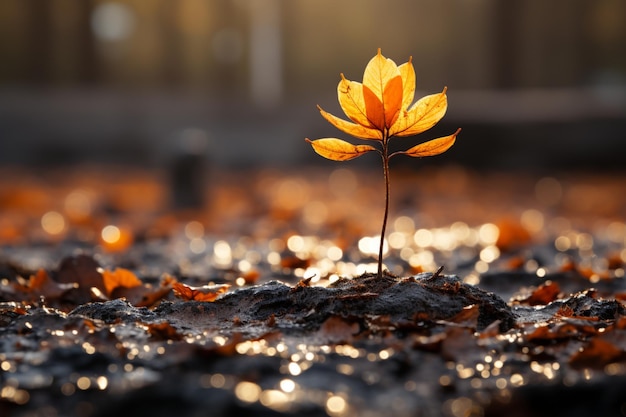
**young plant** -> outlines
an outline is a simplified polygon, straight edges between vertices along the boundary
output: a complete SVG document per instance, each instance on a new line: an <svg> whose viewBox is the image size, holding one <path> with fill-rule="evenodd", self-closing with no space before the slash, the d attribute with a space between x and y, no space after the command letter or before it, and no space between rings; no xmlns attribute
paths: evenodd
<svg viewBox="0 0 626 417"><path fill-rule="evenodd" d="M446 87L441 93L425 96L413 104L415 89L415 73L411 59L398 67L393 60L384 57L379 47L377 55L370 60L365 69L362 83L347 80L342 73L338 87L338 99L342 109L351 122L337 117L325 111L318 105L321 115L334 126L343 132L361 139L378 142L378 147L363 144L355 145L337 138L325 138L314 140L306 139L312 146L315 152L328 159L336 161L350 160L372 151L376 152L382 157L385 186L385 208L382 226L378 259L378 276L382 277L383 247L389 208L389 160L396 155L407 155L413 157L433 156L445 152L453 145L460 129L451 135L431 140L412 147L407 150L390 153L389 142L392 137L403 137L416 135L433 127L445 114L447 107Z"/></svg>

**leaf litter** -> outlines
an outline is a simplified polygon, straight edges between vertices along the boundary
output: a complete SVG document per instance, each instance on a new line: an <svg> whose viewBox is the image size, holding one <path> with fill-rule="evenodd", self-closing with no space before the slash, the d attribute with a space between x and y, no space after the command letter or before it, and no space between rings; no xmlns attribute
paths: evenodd
<svg viewBox="0 0 626 417"><path fill-rule="evenodd" d="M588 233L569 226L543 244L539 232L519 233L520 223L503 222L496 227L506 236L523 236L500 241L488 233L492 226L411 227L408 215L393 223L390 244L402 232L412 237L401 246L392 246L384 262L392 270L379 279L367 251L349 252L356 243L335 243L318 224L315 235L296 235L292 229L296 216L292 213L283 228L268 236L262 218L242 222L268 246L261 246L250 235L240 244L206 228L202 238L207 248L196 254L197 224L187 220L172 222L155 215L153 224L182 224L188 231L149 239L154 232L134 230L134 244L123 252L81 242L78 254L75 241L65 238L36 246L32 243L5 245L0 269L0 413L7 416L60 415L100 416L116 414L133 415L286 415L375 416L392 415L449 416L545 415L621 415L626 352L622 242L610 231L620 226L613 220L604 240L599 232L593 247L587 246ZM487 240L444 250L443 233L481 236ZM421 251L436 251L441 258L411 265L410 258ZM329 261L335 270L363 266L367 271L341 274L324 269ZM559 249L554 245L563 235L579 246ZM606 263L588 263L589 257L607 259ZM401 254L405 247L414 248L411 256ZM439 261L447 267L436 273ZM93 228L109 223L97 220ZM275 224L286 215L282 210ZM185 251L176 250L184 241Z"/></svg>

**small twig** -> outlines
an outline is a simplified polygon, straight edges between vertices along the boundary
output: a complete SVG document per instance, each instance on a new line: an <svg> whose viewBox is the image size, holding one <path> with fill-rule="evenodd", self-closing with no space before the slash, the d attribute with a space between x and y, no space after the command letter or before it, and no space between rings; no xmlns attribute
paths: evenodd
<svg viewBox="0 0 626 417"><path fill-rule="evenodd" d="M426 279L428 281L433 281L440 277L444 269L444 266L442 265L434 272L432 276Z"/></svg>

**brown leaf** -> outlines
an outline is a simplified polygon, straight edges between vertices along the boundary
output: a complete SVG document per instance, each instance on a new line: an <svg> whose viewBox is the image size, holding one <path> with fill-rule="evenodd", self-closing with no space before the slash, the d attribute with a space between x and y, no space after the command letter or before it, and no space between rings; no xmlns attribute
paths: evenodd
<svg viewBox="0 0 626 417"><path fill-rule="evenodd" d="M457 324L461 326L475 329L477 326L480 309L478 304L474 304L469 306L464 307L461 311L451 318L445 321Z"/></svg>
<svg viewBox="0 0 626 417"><path fill-rule="evenodd" d="M474 337L473 330L461 327L451 327L445 330L446 337L441 341L441 354L444 359L448 360L457 361L462 358L467 358L468 353L471 352L476 351L476 338Z"/></svg>
<svg viewBox="0 0 626 417"><path fill-rule="evenodd" d="M350 342L359 331L359 327L358 323L350 321L340 316L331 316L323 322L318 332L318 336L323 339L327 343L343 343Z"/></svg>
<svg viewBox="0 0 626 417"><path fill-rule="evenodd" d="M160 322L162 323L145 324L147 331L154 339L162 341L173 340L181 340L183 337L170 323L166 322Z"/></svg>
<svg viewBox="0 0 626 417"><path fill-rule="evenodd" d="M41 296L49 300L53 299L57 299L70 290L78 287L78 284L74 283L58 283L51 279L48 274L44 269L40 269L33 275L31 275L26 283L22 284L18 282L14 284L14 289L23 293L30 294L30 299L34 300Z"/></svg>
<svg viewBox="0 0 626 417"><path fill-rule="evenodd" d="M230 288L230 284L213 285L209 286L195 287L190 286L177 282L173 284L174 295L182 299L188 301L198 301L213 302L221 294L226 292Z"/></svg>
<svg viewBox="0 0 626 417"><path fill-rule="evenodd" d="M62 260L57 272L55 276L58 282L65 283L77 283L81 293L85 296L86 300L76 300L86 302L91 299L90 288L95 287L103 291L105 291L102 275L99 271L100 265L95 261L93 257L86 255L77 255L79 256L69 257Z"/></svg>
<svg viewBox="0 0 626 417"><path fill-rule="evenodd" d="M296 256L289 256L281 258L280 264L282 268L291 269L301 268L305 268L309 267L311 263L311 259L302 259Z"/></svg>
<svg viewBox="0 0 626 417"><path fill-rule="evenodd" d="M621 360L624 356L624 351L620 348L612 343L599 338L594 338L584 348L573 355L570 359L570 364L575 368L593 368L600 369L609 364Z"/></svg>
<svg viewBox="0 0 626 417"><path fill-rule="evenodd" d="M560 293L560 287L557 282L547 281L540 285L530 296L520 302L533 306L542 305L546 305L553 301L555 301Z"/></svg>

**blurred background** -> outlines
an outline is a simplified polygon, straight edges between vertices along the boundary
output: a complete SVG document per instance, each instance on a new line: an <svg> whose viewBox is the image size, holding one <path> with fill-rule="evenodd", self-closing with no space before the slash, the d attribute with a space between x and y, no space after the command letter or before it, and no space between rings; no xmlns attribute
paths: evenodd
<svg viewBox="0 0 626 417"><path fill-rule="evenodd" d="M342 72L350 79L360 81L366 64L380 46L384 55L400 64L412 56L417 75L418 95L433 94L448 85L449 108L446 117L434 130L410 140L410 145L463 128L457 144L445 156L445 161L474 168L525 170L579 169L623 169L626 146L626 3L622 0L386 0L149 0L1 0L0 5L0 165L63 166L86 162L158 167L169 163L173 155L192 154L210 159L214 165L234 168L248 166L294 166L329 163L314 154L303 138L331 136L347 137L322 120L315 105L341 116L335 91ZM442 163L436 157L423 163ZM358 160L354 164L372 163Z"/></svg>

